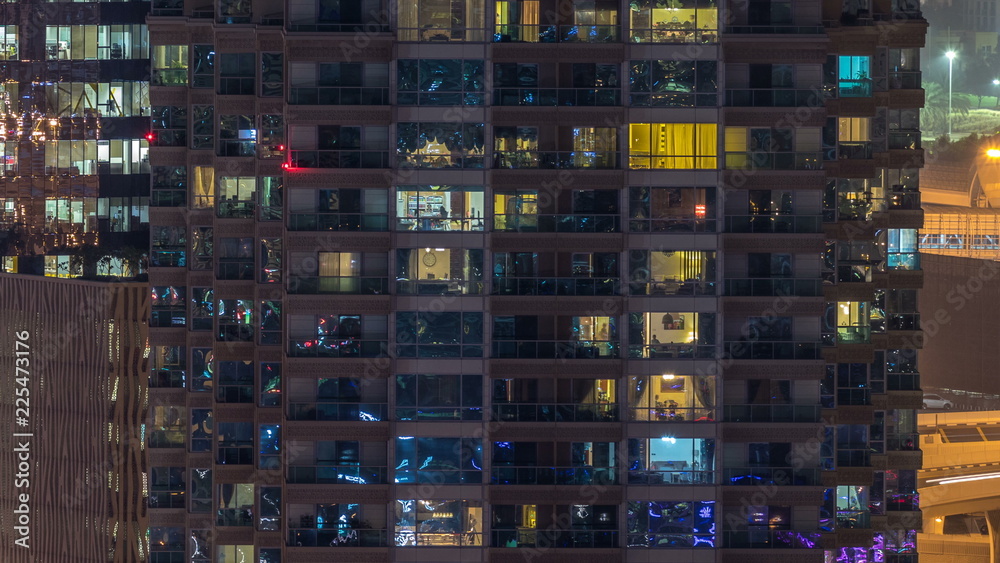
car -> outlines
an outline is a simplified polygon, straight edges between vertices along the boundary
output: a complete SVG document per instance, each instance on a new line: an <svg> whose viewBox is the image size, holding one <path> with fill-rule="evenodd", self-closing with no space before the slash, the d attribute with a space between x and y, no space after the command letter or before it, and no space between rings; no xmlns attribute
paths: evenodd
<svg viewBox="0 0 1000 563"><path fill-rule="evenodd" d="M938 395L932 394L923 394L923 409L949 409L953 408L953 404L949 400L945 399Z"/></svg>

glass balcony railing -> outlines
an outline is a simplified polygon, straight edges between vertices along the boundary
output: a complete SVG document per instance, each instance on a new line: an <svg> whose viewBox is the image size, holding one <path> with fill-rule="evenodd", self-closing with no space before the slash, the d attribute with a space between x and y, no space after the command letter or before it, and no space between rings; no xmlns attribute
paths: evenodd
<svg viewBox="0 0 1000 563"><path fill-rule="evenodd" d="M725 163L726 169L802 170L823 170L822 152L727 152L725 156Z"/></svg>
<svg viewBox="0 0 1000 563"><path fill-rule="evenodd" d="M799 549L817 549L821 547L820 542L821 534L817 532L801 532L789 530L771 530L766 529L758 531L732 531L722 532L722 548L738 548L742 549L751 548Z"/></svg>
<svg viewBox="0 0 1000 563"><path fill-rule="evenodd" d="M611 296L620 294L620 280L615 278L530 278L494 277L492 284L492 295L539 295L550 296L554 295L577 296Z"/></svg>
<svg viewBox="0 0 1000 563"><path fill-rule="evenodd" d="M888 451L914 451L919 450L920 436L918 433L904 433L891 435L886 437L886 446Z"/></svg>
<svg viewBox="0 0 1000 563"><path fill-rule="evenodd" d="M389 105L389 88L316 87L297 87L289 89L289 105Z"/></svg>
<svg viewBox="0 0 1000 563"><path fill-rule="evenodd" d="M892 252L887 255L886 266L892 270L915 271L920 269L920 261L918 252Z"/></svg>
<svg viewBox="0 0 1000 563"><path fill-rule="evenodd" d="M712 345L699 345L692 343L660 343L662 344L640 345L629 345L629 358L671 359L672 358L686 359L699 358L706 359L715 357L716 347Z"/></svg>
<svg viewBox="0 0 1000 563"><path fill-rule="evenodd" d="M384 340L358 340L351 338L340 338L331 336L315 339L300 340L296 339L290 340L288 354L292 357L324 357L333 358L356 357L379 357L386 354L388 349L388 342Z"/></svg>
<svg viewBox="0 0 1000 563"><path fill-rule="evenodd" d="M628 484L663 485L679 484L694 485L708 485L715 484L717 474L713 471L683 470L662 469L664 470L628 470Z"/></svg>
<svg viewBox="0 0 1000 563"><path fill-rule="evenodd" d="M889 89L918 89L922 87L922 75L921 71L898 71L889 73Z"/></svg>
<svg viewBox="0 0 1000 563"><path fill-rule="evenodd" d="M497 341L492 342L492 358L526 358L593 359L611 359L619 357L620 344L616 341Z"/></svg>
<svg viewBox="0 0 1000 563"><path fill-rule="evenodd" d="M841 98L860 97L872 97L872 81L869 79L856 79L852 80L842 79L838 81L838 93Z"/></svg>
<svg viewBox="0 0 1000 563"><path fill-rule="evenodd" d="M534 42L545 43L568 42L604 43L620 42L620 25L547 25L525 24L501 24L495 26L494 42Z"/></svg>
<svg viewBox="0 0 1000 563"><path fill-rule="evenodd" d="M921 210L921 197L919 192L892 192L887 199L887 205L889 210Z"/></svg>
<svg viewBox="0 0 1000 563"><path fill-rule="evenodd" d="M385 151L363 151L317 150L313 151L305 150L290 150L290 168L297 168L389 168L389 153Z"/></svg>
<svg viewBox="0 0 1000 563"><path fill-rule="evenodd" d="M510 404L493 404L492 411L492 420L502 422L615 422L619 420L617 404L603 403L555 404L514 403Z"/></svg>
<svg viewBox="0 0 1000 563"><path fill-rule="evenodd" d="M783 405L777 404L769 405L724 405L724 421L729 422L818 422L820 418L820 407L816 405Z"/></svg>
<svg viewBox="0 0 1000 563"><path fill-rule="evenodd" d="M908 313L904 314L898 313L887 314L883 324L887 330L893 330L908 331L921 330L920 323L920 313Z"/></svg>
<svg viewBox="0 0 1000 563"><path fill-rule="evenodd" d="M387 484L387 468L383 466L377 466L367 467L355 465L318 465L312 466L294 465L288 467L287 479L288 484Z"/></svg>
<svg viewBox="0 0 1000 563"><path fill-rule="evenodd" d="M734 467L726 469L724 473L723 484L741 486L769 485L790 486L815 486L821 484L821 473L819 469L813 469L758 467Z"/></svg>
<svg viewBox="0 0 1000 563"><path fill-rule="evenodd" d="M827 96L822 90L816 89L732 89L726 91L726 105L732 107L822 107Z"/></svg>
<svg viewBox="0 0 1000 563"><path fill-rule="evenodd" d="M734 341L724 343L724 353L727 358L745 360L810 360L821 359L821 343L812 341L808 342L778 341Z"/></svg>
<svg viewBox="0 0 1000 563"><path fill-rule="evenodd" d="M888 138L888 148L896 150L913 150L921 148L921 134L917 131L890 131Z"/></svg>
<svg viewBox="0 0 1000 563"><path fill-rule="evenodd" d="M837 343L842 344L863 344L871 342L871 326L842 326L837 328Z"/></svg>
<svg viewBox="0 0 1000 563"><path fill-rule="evenodd" d="M774 24L770 25L741 25L727 26L724 33L731 34L778 34L782 35L793 34L801 34L812 35L825 33L824 26L799 26L791 24Z"/></svg>
<svg viewBox="0 0 1000 563"><path fill-rule="evenodd" d="M629 218L629 232L715 232L717 222L714 218L709 218L692 214L688 216L665 217L651 218Z"/></svg>
<svg viewBox="0 0 1000 563"><path fill-rule="evenodd" d="M617 88L494 88L493 106L502 106L621 106L621 90Z"/></svg>
<svg viewBox="0 0 1000 563"><path fill-rule="evenodd" d="M652 43L675 44L687 43L713 44L718 42L718 31L708 29L702 30L683 27L683 23L665 22L661 24L654 23L652 28L646 28L632 27L630 34L630 40L634 43Z"/></svg>
<svg viewBox="0 0 1000 563"><path fill-rule="evenodd" d="M354 421L375 422L388 420L388 405L384 403L330 402L290 402L288 413L288 420L305 421Z"/></svg>
<svg viewBox="0 0 1000 563"><path fill-rule="evenodd" d="M390 27L387 22L381 22L374 20L363 23L351 23L329 22L318 21L313 18L297 18L287 23L287 30L290 32L321 32L344 33L387 33L391 31Z"/></svg>
<svg viewBox="0 0 1000 563"><path fill-rule="evenodd" d="M914 493L912 494L895 494L887 495L886 510L890 512L903 511L915 511L919 510L919 494Z"/></svg>
<svg viewBox="0 0 1000 563"><path fill-rule="evenodd" d="M871 467L871 451L867 449L840 449L843 447L839 445L836 454L836 462L838 467Z"/></svg>
<svg viewBox="0 0 1000 563"><path fill-rule="evenodd" d="M618 152L614 151L499 151L494 153L493 168L502 169L619 169L621 165Z"/></svg>
<svg viewBox="0 0 1000 563"><path fill-rule="evenodd" d="M732 233L818 233L822 232L822 215L750 215L746 216L725 216L725 232Z"/></svg>
<svg viewBox="0 0 1000 563"><path fill-rule="evenodd" d="M871 528L870 513L868 510L838 510L836 515L837 527L841 529L866 529Z"/></svg>
<svg viewBox="0 0 1000 563"><path fill-rule="evenodd" d="M716 295L716 283L705 281L671 279L665 275L663 280L646 283L638 283L634 282L630 284L630 295Z"/></svg>
<svg viewBox="0 0 1000 563"><path fill-rule="evenodd" d="M389 279L385 277L324 277L294 276L289 280L288 293L293 294L341 294L364 295L387 294L389 290Z"/></svg>
<svg viewBox="0 0 1000 563"><path fill-rule="evenodd" d="M494 466L491 471L491 483L495 485L612 485L617 483L617 468L613 467L539 467L535 466L515 467Z"/></svg>
<svg viewBox="0 0 1000 563"><path fill-rule="evenodd" d="M484 165L484 157L477 154L460 155L462 156L442 154L397 154L397 167L402 168L443 169L454 169L458 168L467 169L482 169Z"/></svg>
<svg viewBox="0 0 1000 563"><path fill-rule="evenodd" d="M621 232L620 214L578 214L562 215L536 214L532 215L520 214L496 214L494 218L494 231L507 232L555 232L578 233L614 233Z"/></svg>
<svg viewBox="0 0 1000 563"><path fill-rule="evenodd" d="M426 279L416 280L396 279L396 293L402 295L467 295L471 294L478 295L483 293L483 281L469 281L457 279L436 279L432 280Z"/></svg>
<svg viewBox="0 0 1000 563"><path fill-rule="evenodd" d="M713 422L715 418L715 409L702 407L674 406L657 406L653 407L643 407L637 408L633 407L629 409L629 420L645 422Z"/></svg>
<svg viewBox="0 0 1000 563"><path fill-rule="evenodd" d="M538 546L546 549L555 548L617 548L619 544L619 531L594 531L535 529L499 530L493 529L490 545L495 548L533 547Z"/></svg>
<svg viewBox="0 0 1000 563"><path fill-rule="evenodd" d="M725 284L725 296L789 296L814 297L823 295L822 280L816 279L785 279L752 278L748 279L726 279Z"/></svg>
<svg viewBox="0 0 1000 563"><path fill-rule="evenodd" d="M293 527L288 531L288 546L303 547L388 547L389 532L385 530L369 529L344 529L334 524L328 529L324 528L316 529L297 529Z"/></svg>
<svg viewBox="0 0 1000 563"><path fill-rule="evenodd" d="M290 215L288 228L292 231L358 231L383 232L388 230L388 215L351 213L295 213Z"/></svg>
<svg viewBox="0 0 1000 563"><path fill-rule="evenodd" d="M482 218L462 217L451 217L447 218L433 217L422 217L418 218L406 217L396 217L395 220L395 231L429 231L433 232L452 231L483 231L485 226L485 220Z"/></svg>
<svg viewBox="0 0 1000 563"><path fill-rule="evenodd" d="M865 159L871 159L873 152L872 142L864 141L866 142L842 142L838 143L838 154L839 158L852 160Z"/></svg>

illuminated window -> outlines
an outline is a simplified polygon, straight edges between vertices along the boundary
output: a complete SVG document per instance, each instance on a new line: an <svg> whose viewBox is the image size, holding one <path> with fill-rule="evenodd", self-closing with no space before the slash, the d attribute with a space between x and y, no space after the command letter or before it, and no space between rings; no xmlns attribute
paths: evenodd
<svg viewBox="0 0 1000 563"><path fill-rule="evenodd" d="M872 93L872 86L870 76L870 56L839 56L839 72L838 77L839 93L840 97L870 97Z"/></svg>
<svg viewBox="0 0 1000 563"><path fill-rule="evenodd" d="M151 84L159 86L183 86L188 84L188 45L161 45L153 47L152 58L152 69ZM53 48L58 49L57 44L47 48L51 58Z"/></svg>
<svg viewBox="0 0 1000 563"><path fill-rule="evenodd" d="M839 120L839 127L838 140L841 142L866 142L870 140L870 118L855 118L841 117Z"/></svg>
<svg viewBox="0 0 1000 563"><path fill-rule="evenodd" d="M718 9L713 0L674 0L670 2L646 0L633 0L629 3L631 19L631 41L637 43L717 43L718 17Z"/></svg>
<svg viewBox="0 0 1000 563"><path fill-rule="evenodd" d="M474 41L484 41L482 25L485 16L483 0L415 0L408 2L404 2L399 5L398 21L399 41Z"/></svg>
<svg viewBox="0 0 1000 563"><path fill-rule="evenodd" d="M630 169L714 169L717 165L717 124L669 123L639 123L630 125Z"/></svg>

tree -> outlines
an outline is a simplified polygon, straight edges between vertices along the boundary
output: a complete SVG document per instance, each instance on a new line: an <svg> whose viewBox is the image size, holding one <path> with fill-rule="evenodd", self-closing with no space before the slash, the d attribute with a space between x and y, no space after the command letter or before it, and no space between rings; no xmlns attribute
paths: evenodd
<svg viewBox="0 0 1000 563"><path fill-rule="evenodd" d="M934 82L924 82L925 96L925 106L921 112L921 123L923 130L929 133L934 132L943 132L947 131L948 107L948 92L946 87ZM952 110L954 114L966 116L970 113L971 106L968 97L959 93L953 95Z"/></svg>

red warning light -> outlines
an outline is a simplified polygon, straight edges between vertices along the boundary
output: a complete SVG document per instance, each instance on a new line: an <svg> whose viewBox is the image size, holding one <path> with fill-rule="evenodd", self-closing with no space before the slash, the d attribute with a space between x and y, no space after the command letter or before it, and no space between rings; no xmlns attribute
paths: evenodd
<svg viewBox="0 0 1000 563"><path fill-rule="evenodd" d="M155 137L155 135L151 132L150 132L145 135L146 140L150 142L154 141Z"/></svg>

